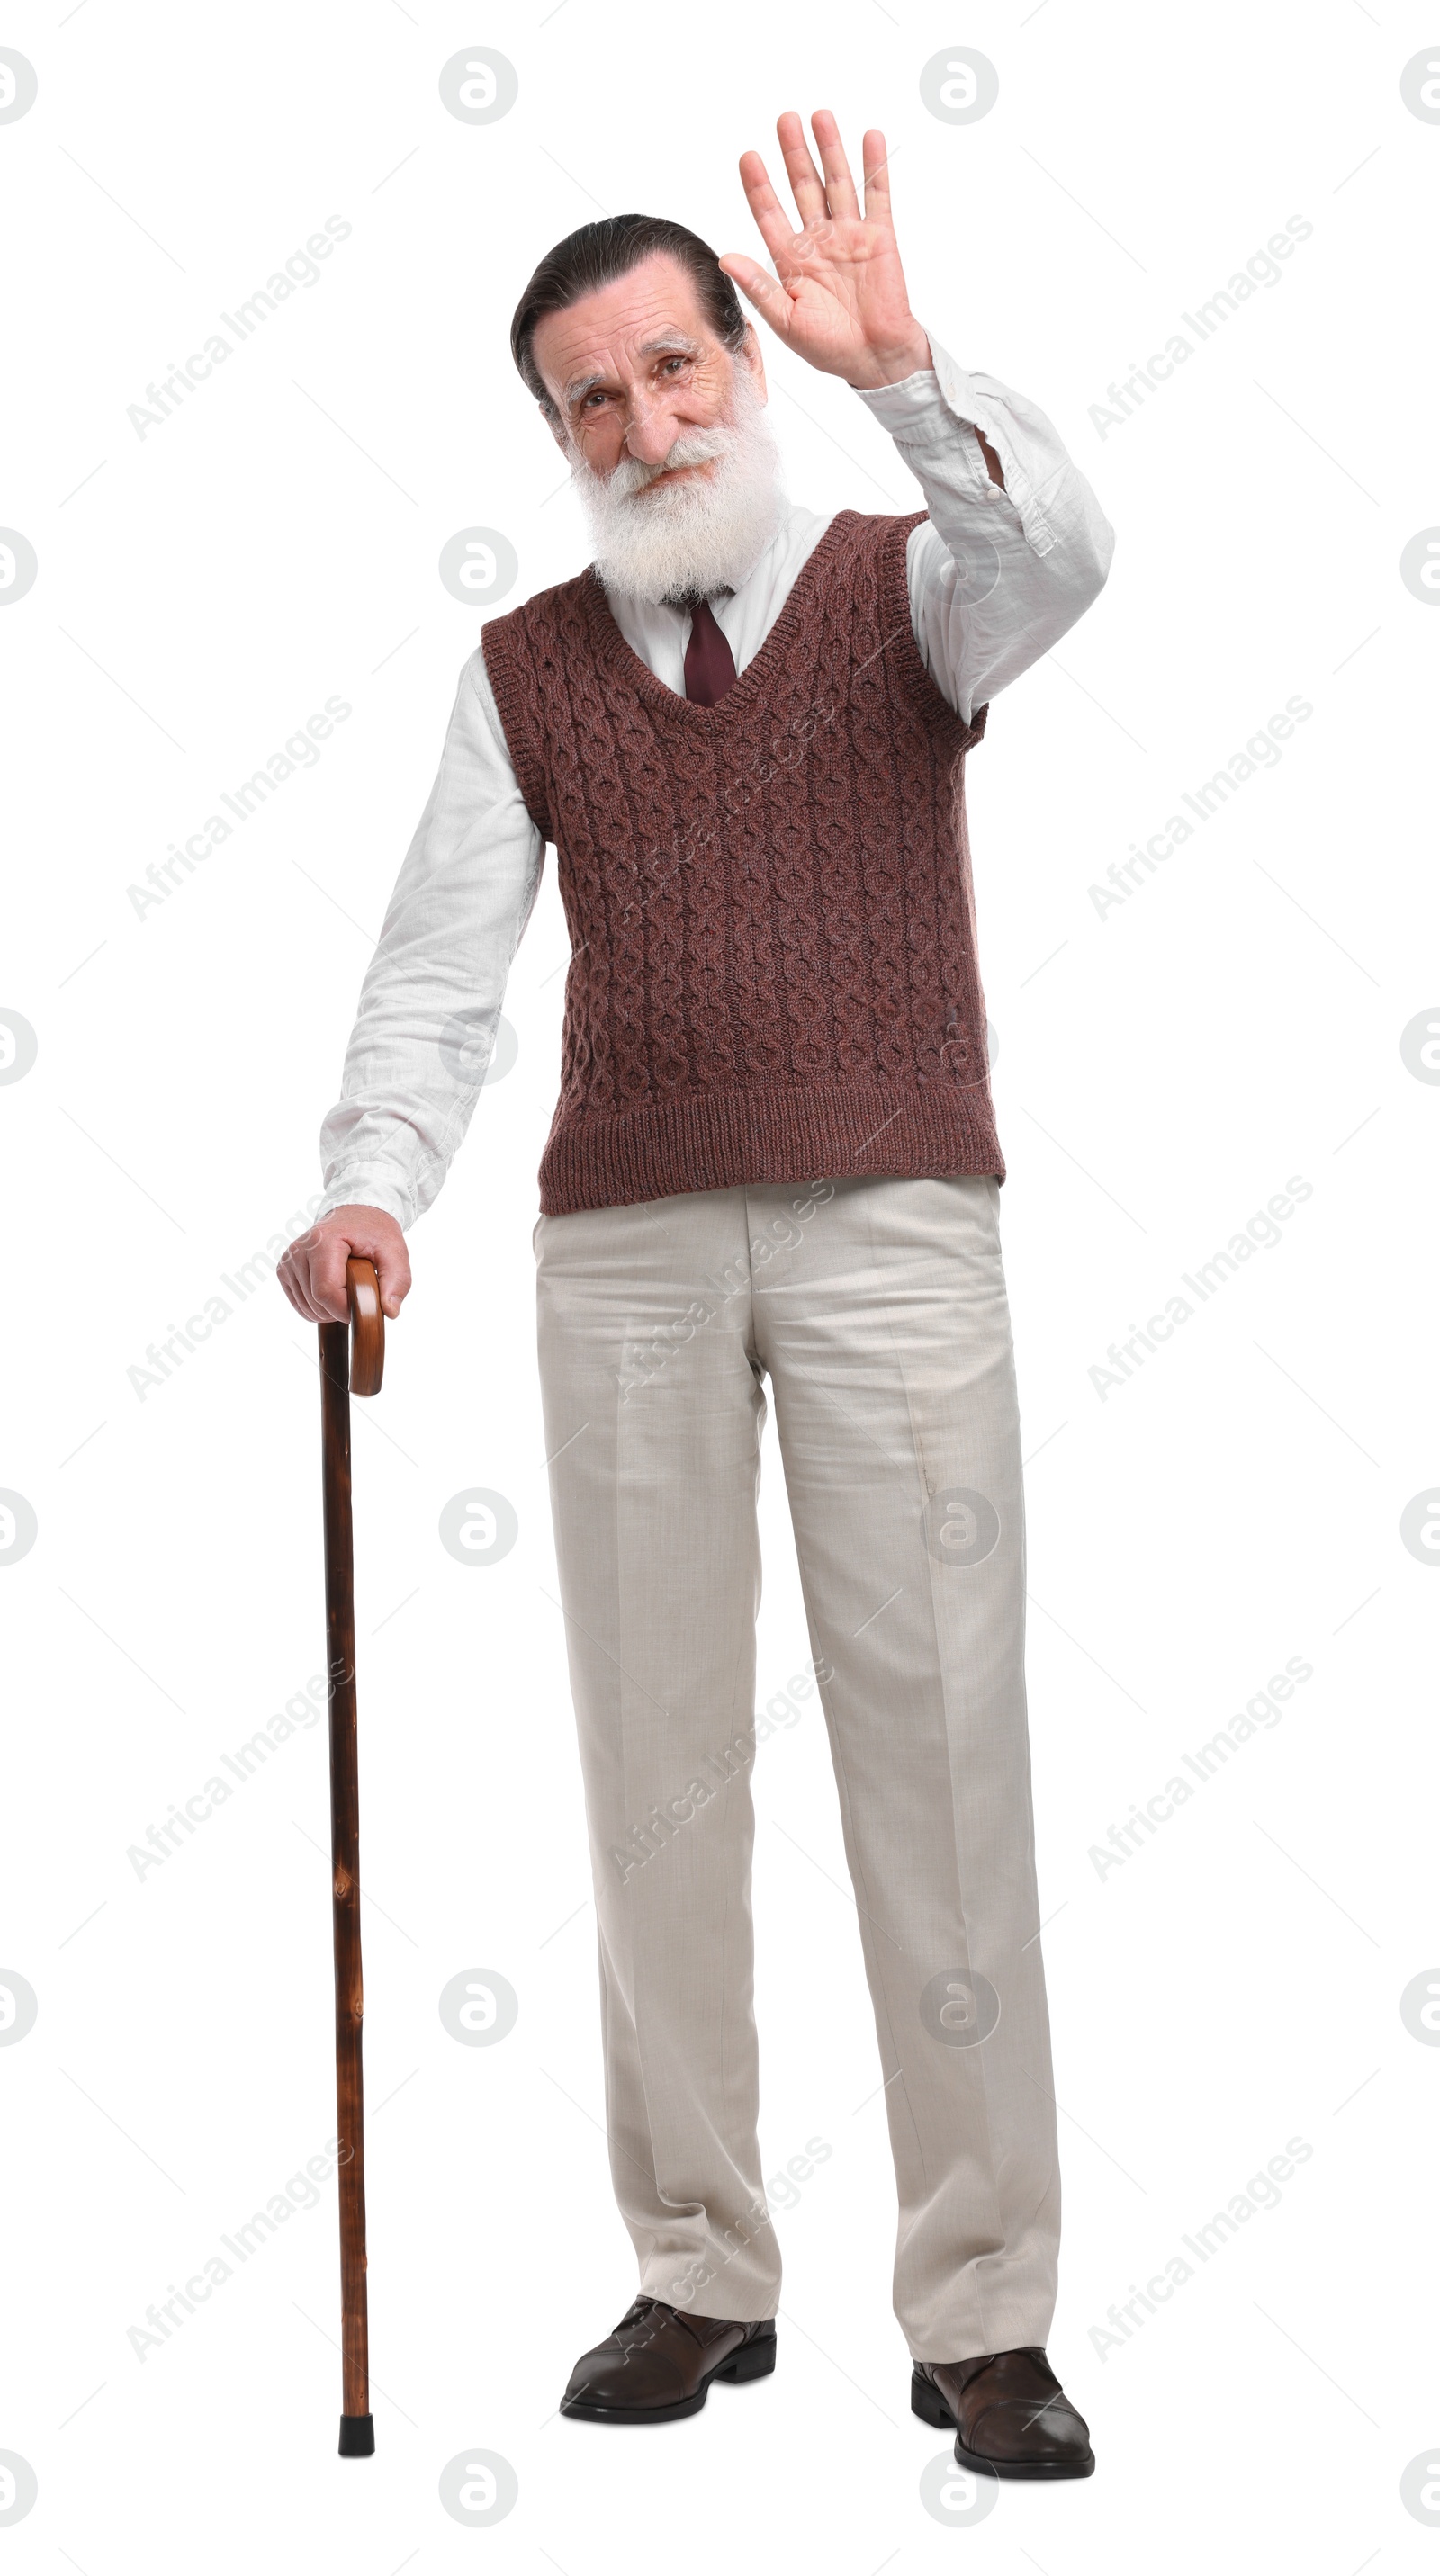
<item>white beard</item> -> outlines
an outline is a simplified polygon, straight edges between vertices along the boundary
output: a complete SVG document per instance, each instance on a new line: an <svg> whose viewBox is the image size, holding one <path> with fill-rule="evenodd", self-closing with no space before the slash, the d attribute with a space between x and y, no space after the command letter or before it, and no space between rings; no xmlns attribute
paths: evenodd
<svg viewBox="0 0 1440 2576"><path fill-rule="evenodd" d="M573 479L589 525L596 571L609 589L652 602L686 593L706 597L723 588L737 588L780 527L788 505L781 482L779 452L762 403L742 365L736 363L730 420L681 433L659 466L623 455L607 479L599 474L570 446ZM684 478L651 491L647 488L667 468L717 459L712 474Z"/></svg>

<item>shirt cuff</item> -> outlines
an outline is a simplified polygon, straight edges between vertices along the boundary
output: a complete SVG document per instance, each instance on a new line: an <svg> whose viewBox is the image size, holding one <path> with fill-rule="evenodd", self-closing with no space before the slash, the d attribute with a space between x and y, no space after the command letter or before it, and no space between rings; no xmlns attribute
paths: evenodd
<svg viewBox="0 0 1440 2576"><path fill-rule="evenodd" d="M1017 443L1016 426L1005 403L989 393L928 333L933 365L887 387L856 389L876 419L904 447L922 451L945 447L976 498L991 507L1008 499L1019 517L1024 536L1036 553L1045 554L1055 542L1055 532L1046 518L1027 460ZM998 456L1004 476L1003 488L993 482L977 437L955 438L956 424L983 433Z"/></svg>
<svg viewBox="0 0 1440 2576"><path fill-rule="evenodd" d="M318 1223L341 1207L362 1206L376 1209L391 1216L406 1231L414 1216L414 1193L392 1185L371 1174L355 1173L332 1184L325 1192L313 1223Z"/></svg>
<svg viewBox="0 0 1440 2576"><path fill-rule="evenodd" d="M952 438L957 419L974 428L979 420L978 410L958 406L949 398L937 367L931 366L887 386L855 389L878 422L893 436L910 440L928 433L943 439ZM943 352L937 352L932 344L932 356L943 358ZM953 370L954 375L963 376L963 371Z"/></svg>

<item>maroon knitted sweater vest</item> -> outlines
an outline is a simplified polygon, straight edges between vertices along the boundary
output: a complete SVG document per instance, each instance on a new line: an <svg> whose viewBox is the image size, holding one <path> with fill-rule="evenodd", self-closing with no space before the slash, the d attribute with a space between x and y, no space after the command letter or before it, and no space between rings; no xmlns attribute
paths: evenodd
<svg viewBox="0 0 1440 2576"><path fill-rule="evenodd" d="M804 564L763 646L715 707L692 704L660 681L623 638L593 567L484 626L485 661L521 792L534 823L554 846L573 953L567 979L560 1097L540 1168L541 1211L561 1213L743 1183L880 1174L1005 1174L992 1109L963 797L963 754L984 733L985 709L967 726L928 676L912 632L906 573L906 539L921 518L840 512Z"/></svg>

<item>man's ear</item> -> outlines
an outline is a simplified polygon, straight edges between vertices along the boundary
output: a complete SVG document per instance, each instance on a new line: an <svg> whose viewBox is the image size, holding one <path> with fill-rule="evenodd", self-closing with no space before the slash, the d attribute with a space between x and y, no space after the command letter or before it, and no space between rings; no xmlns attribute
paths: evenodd
<svg viewBox="0 0 1440 2576"><path fill-rule="evenodd" d="M542 417L559 447L565 451L567 444L567 437L564 423L556 412L547 409L542 404L539 408Z"/></svg>

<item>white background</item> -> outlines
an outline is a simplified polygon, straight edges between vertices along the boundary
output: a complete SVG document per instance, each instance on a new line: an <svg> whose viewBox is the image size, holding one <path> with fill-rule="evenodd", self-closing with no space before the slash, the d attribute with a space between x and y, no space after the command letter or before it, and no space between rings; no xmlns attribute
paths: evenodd
<svg viewBox="0 0 1440 2576"><path fill-rule="evenodd" d="M40 94L0 135L11 390L1 517L35 546L39 578L0 618L13 833L3 992L39 1035L35 1069L0 1093L9 1223L2 1483L34 1506L39 1540L2 1572L9 1662L2 1962L37 1991L36 2027L0 2056L9 2162L1 2444L34 2466L39 2501L0 2541L20 2569L631 2567L993 2569L1430 2566L1437 2543L1400 2501L1404 2468L1438 2439L1423 2117L1440 2059L1401 2026L1400 1993L1435 1962L1428 1567L1401 1545L1400 1514L1438 1469L1430 1391L1434 1090L1404 1067L1400 1031L1434 1003L1432 717L1440 621L1400 581L1401 547L1439 518L1431 357L1437 129L1402 103L1401 68L1437 35L1432 11L1384 5L837 7L662 7L251 6L241 14L92 1L7 15ZM889 2284L895 2212L872 2023L816 1705L760 1750L756 1894L766 2174L821 2137L833 2150L778 2221L786 2264L778 2375L647 2437L563 2424L554 2409L575 2354L615 2322L635 2278L604 2162L594 1936L532 1360L535 1172L555 1096L565 940L552 863L505 1002L520 1048L413 1246L417 1281L356 1440L375 2459L340 2463L334 2184L142 2361L126 2335L334 2133L324 1725L299 1732L167 1862L139 1879L126 1851L324 1665L314 1342L268 1279L143 1402L126 1373L304 1207L363 969L478 625L436 578L442 544L477 523L511 538L521 599L585 560L579 517L505 344L510 310L540 253L600 209L674 213L722 249L757 247L734 167L788 106L885 129L914 307L958 358L1024 390L1055 418L1119 532L1108 590L1055 656L997 701L968 779L1029 1476L1032 1731L1067 2210L1053 2359L1092 2426L1100 2468L1086 2486L1006 2487L988 2520L955 2535L920 2500L941 2437L913 2419ZM858 399L766 345L791 491L815 508L911 509L916 488ZM126 892L333 694L353 707L313 766L141 919ZM1296 694L1314 715L1189 845L1102 919L1087 891ZM351 237L169 420L138 438L126 411L333 214ZM1314 1194L1165 1347L1102 1402L1088 1371L1296 1174ZM1295 1656L1314 1677L1151 1842L1102 1879L1088 1853ZM1102 438L1089 410L1294 215L1313 235L1133 416ZM1294 2137L1313 2150L1278 2198L1114 2349L1091 2334ZM762 1702L808 1655L773 1432L766 1466ZM503 1564L471 1570L440 1549L439 1511L471 1479L511 1498L521 1534ZM472 1966L503 1974L521 2007L503 2044L463 2049L440 2026L440 1988ZM440 66L479 41L515 64L518 104L484 128L445 112ZM955 41L995 63L999 103L966 128L922 105L921 67ZM514 2465L514 2512L474 2533L442 2509L440 2471L476 2445Z"/></svg>

